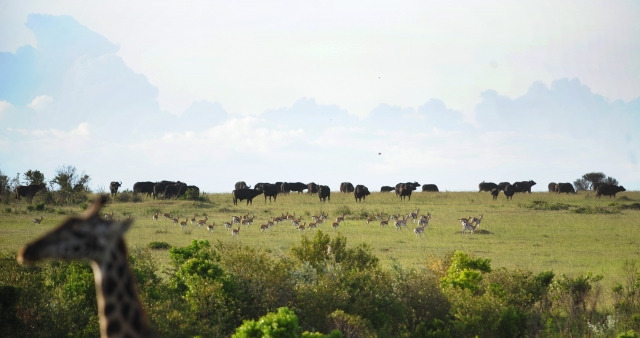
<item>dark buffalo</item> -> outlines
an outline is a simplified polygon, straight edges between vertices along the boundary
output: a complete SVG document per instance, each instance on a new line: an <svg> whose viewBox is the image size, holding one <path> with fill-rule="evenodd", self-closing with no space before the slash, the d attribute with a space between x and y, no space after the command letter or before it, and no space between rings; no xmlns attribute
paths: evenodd
<svg viewBox="0 0 640 338"><path fill-rule="evenodd" d="M277 185L273 184L265 183L263 183L261 187L262 188L261 191L263 191L265 199L265 204L268 196L270 203L272 199L273 198L274 203L280 190ZM260 189L255 189L259 191L260 191Z"/></svg>
<svg viewBox="0 0 640 338"><path fill-rule="evenodd" d="M120 182L112 181L110 184L110 192L112 196L115 196L117 193L119 188L122 184L122 182Z"/></svg>
<svg viewBox="0 0 640 338"><path fill-rule="evenodd" d="M557 184L558 183L552 182L548 184L548 192L553 193L551 192L556 192L556 188Z"/></svg>
<svg viewBox="0 0 640 338"><path fill-rule="evenodd" d="M390 192L395 190L395 188L390 186L382 186L380 190L382 192Z"/></svg>
<svg viewBox="0 0 640 338"><path fill-rule="evenodd" d="M410 189L411 191L415 191L420 185L419 183L415 182L408 182L404 183L400 183L396 184L395 189L396 195L400 195L401 188L402 189Z"/></svg>
<svg viewBox="0 0 640 338"><path fill-rule="evenodd" d="M37 192L44 190L46 191L46 186L43 182L39 184L33 184L25 186L17 186L15 189L15 198L19 200L20 197L33 198Z"/></svg>
<svg viewBox="0 0 640 338"><path fill-rule="evenodd" d="M159 182L154 185L153 191L153 195L154 199L163 196L166 188L169 185L178 183L179 182L168 181L164 180L160 182Z"/></svg>
<svg viewBox="0 0 640 338"><path fill-rule="evenodd" d="M602 184L600 185L599 185L596 191L596 197L599 197L598 198L602 195L609 196L610 198L615 196L618 192L623 192L627 190L622 186L618 186L613 184Z"/></svg>
<svg viewBox="0 0 640 338"><path fill-rule="evenodd" d="M293 191L295 191L299 193L303 193L308 187L307 185L301 182L283 182L281 186L281 192L286 193Z"/></svg>
<svg viewBox="0 0 640 338"><path fill-rule="evenodd" d="M404 200L407 196L410 201L411 198L412 190L410 186L403 186L405 185L401 186L399 191L398 194L401 200Z"/></svg>
<svg viewBox="0 0 640 338"><path fill-rule="evenodd" d="M250 188L250 186L246 186L248 185L243 181L239 181L235 183L235 189L245 189Z"/></svg>
<svg viewBox="0 0 640 338"><path fill-rule="evenodd" d="M354 189L354 194L356 202L360 202L364 201L367 195L371 195L367 187L363 185L356 185Z"/></svg>
<svg viewBox="0 0 640 338"><path fill-rule="evenodd" d="M307 189L307 193L312 194L318 193L319 185L313 182L309 183L308 184Z"/></svg>
<svg viewBox="0 0 640 338"><path fill-rule="evenodd" d="M245 189L236 189L232 191L233 201L234 205L237 205L238 200L242 201L246 199L247 201L247 205L252 203L252 199L261 194L262 194L262 191L254 189L247 188Z"/></svg>
<svg viewBox="0 0 640 338"><path fill-rule="evenodd" d="M505 186L504 190L503 191L505 195L507 200L512 199L514 194L515 194L516 190L514 185L508 184L510 185Z"/></svg>
<svg viewBox="0 0 640 338"><path fill-rule="evenodd" d="M187 189L187 183L177 182L173 184L170 184L166 186L163 194L165 198L176 198L180 197L184 195Z"/></svg>
<svg viewBox="0 0 640 338"><path fill-rule="evenodd" d="M422 187L422 191L425 192L439 192L437 185L433 184L424 184Z"/></svg>
<svg viewBox="0 0 640 338"><path fill-rule="evenodd" d="M593 191L597 191L598 188L603 185L608 185L608 183L602 182L595 182L597 183L593 183L591 187Z"/></svg>
<svg viewBox="0 0 640 338"><path fill-rule="evenodd" d="M557 183L554 188L555 192L559 194L560 193L570 193L575 194L576 192L573 185L570 183Z"/></svg>
<svg viewBox="0 0 640 338"><path fill-rule="evenodd" d="M340 192L343 193L349 193L354 192L354 187L352 183L348 182L342 182L340 185Z"/></svg>
<svg viewBox="0 0 640 338"><path fill-rule="evenodd" d="M268 184L270 183L257 183L254 185L254 189L260 190L264 190L263 187Z"/></svg>
<svg viewBox="0 0 640 338"><path fill-rule="evenodd" d="M503 191L506 186L510 184L510 182L500 182L499 184L498 182L497 188L499 191Z"/></svg>
<svg viewBox="0 0 640 338"><path fill-rule="evenodd" d="M135 194L139 193L143 193L147 195L147 196L151 196L152 195L154 190L155 182L145 181L147 182L136 182L133 186L133 193Z"/></svg>
<svg viewBox="0 0 640 338"><path fill-rule="evenodd" d="M478 186L479 188L479 192L485 191L489 192L498 187L498 185L492 182L486 182L482 181Z"/></svg>
<svg viewBox="0 0 640 338"><path fill-rule="evenodd" d="M320 201L325 202L326 200L330 201L330 188L326 185L320 185L318 188L318 193Z"/></svg>
<svg viewBox="0 0 640 338"><path fill-rule="evenodd" d="M532 180L528 181L521 181L514 183L514 185L516 192L526 192L531 193L531 187L537 183Z"/></svg>
<svg viewBox="0 0 640 338"><path fill-rule="evenodd" d="M496 200L498 197L500 191L502 191L498 188L495 188L491 190L491 194L493 199Z"/></svg>

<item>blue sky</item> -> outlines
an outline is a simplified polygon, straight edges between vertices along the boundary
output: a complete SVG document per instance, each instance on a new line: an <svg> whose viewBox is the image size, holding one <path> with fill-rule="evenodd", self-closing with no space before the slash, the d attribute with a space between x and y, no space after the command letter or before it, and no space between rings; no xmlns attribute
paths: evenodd
<svg viewBox="0 0 640 338"><path fill-rule="evenodd" d="M31 169L41 171L49 181L62 166L71 165L93 177L90 185L94 190L107 189L109 181L118 180L129 190L136 181L178 180L197 185L207 192L229 192L235 182L314 181L337 190L341 181L367 185L371 190L405 181L436 184L444 191L476 191L478 182L532 180L538 183L533 190L544 191L549 182L571 182L589 172L602 172L616 179L629 190L640 190L640 4L636 1L468 1L451 3L440 1L275 1L195 1L158 3L150 1L0 1L0 172L11 177Z"/></svg>

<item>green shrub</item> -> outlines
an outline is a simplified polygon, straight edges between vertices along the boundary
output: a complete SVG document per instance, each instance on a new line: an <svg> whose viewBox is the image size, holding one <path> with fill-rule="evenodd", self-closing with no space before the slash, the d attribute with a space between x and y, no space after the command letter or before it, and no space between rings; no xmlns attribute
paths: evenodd
<svg viewBox="0 0 640 338"><path fill-rule="evenodd" d="M167 250L171 248L171 246L169 243L160 241L153 241L148 244L148 246L150 249L161 250Z"/></svg>

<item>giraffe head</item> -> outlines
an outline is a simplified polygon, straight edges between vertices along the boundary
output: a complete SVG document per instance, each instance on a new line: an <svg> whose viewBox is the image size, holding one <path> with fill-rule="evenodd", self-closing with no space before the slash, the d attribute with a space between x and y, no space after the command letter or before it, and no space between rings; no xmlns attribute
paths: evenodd
<svg viewBox="0 0 640 338"><path fill-rule="evenodd" d="M102 261L104 254L110 252L109 248L120 244L123 235L131 225L132 220L128 219L121 222L112 220L105 220L100 217L100 210L106 201L106 196L101 196L81 216L68 218L55 229L23 247L18 256L18 262L23 263L34 262L46 258L57 258L70 260L81 259L87 259L91 261Z"/></svg>

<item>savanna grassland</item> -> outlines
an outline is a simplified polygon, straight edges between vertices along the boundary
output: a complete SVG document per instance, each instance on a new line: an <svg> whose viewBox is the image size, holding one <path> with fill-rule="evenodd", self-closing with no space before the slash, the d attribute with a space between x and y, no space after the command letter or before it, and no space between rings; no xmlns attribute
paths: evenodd
<svg viewBox="0 0 640 338"><path fill-rule="evenodd" d="M583 191L577 194L519 193L510 202L502 195L494 201L488 192L415 192L410 200L402 201L393 193L372 193L363 203L356 203L352 194L332 192L330 202L321 203L316 195L292 193L278 196L277 202L270 202L258 195L250 206L243 201L234 206L230 194L206 194L200 201L143 199L134 203L129 191L119 195L102 210L117 219L132 217L136 221L126 237L129 247L146 247L153 242L165 242L175 247L186 247L193 239L205 239L211 242L232 242L264 251L270 255L285 256L291 246L300 242L302 236L312 237L314 231L320 230L331 235L338 233L346 238L348 247L366 243L385 266L397 263L406 268L425 269L433 257L442 257L455 249L474 256L490 259L492 267L520 268L534 272L551 270L557 275L581 275L589 272L603 276L602 284L606 290L623 278L621 269L625 262L640 261L640 192L624 192L613 198L596 198L593 193ZM82 212L87 205L63 207L35 206L22 201L4 205L0 211L0 246L4 252L16 253L24 244L57 225L66 217ZM412 230L417 224L409 221L407 228L396 230L391 220L386 228L379 226L379 220L366 224L367 216L405 215L415 211L433 216L423 236L417 237ZM316 229L297 230L287 220L265 231L259 230L260 225L277 216L292 214L309 223L313 215L328 214L328 219ZM240 227L240 235L234 236L223 226L234 216L248 215L255 217L252 225ZM208 217L207 224L216 223L212 231L189 223L184 229L163 217L164 212L183 221L194 217L198 220ZM483 215L483 221L474 234L462 234L459 218ZM153 257L163 266L169 263L168 250L153 250ZM346 220L335 230L330 226L336 217L344 214ZM33 224L32 219L40 216L44 218L41 224ZM156 211L160 216L157 222L151 218Z"/></svg>

